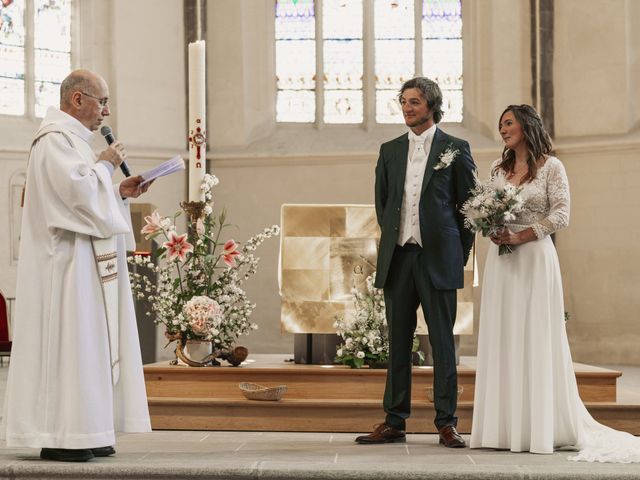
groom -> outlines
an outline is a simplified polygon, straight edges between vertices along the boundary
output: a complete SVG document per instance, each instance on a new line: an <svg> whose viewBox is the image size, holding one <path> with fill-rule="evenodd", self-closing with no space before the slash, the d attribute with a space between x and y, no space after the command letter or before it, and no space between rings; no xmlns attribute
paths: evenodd
<svg viewBox="0 0 640 480"><path fill-rule="evenodd" d="M377 219L382 231L379 247L375 287L383 288L389 329L390 353L383 404L386 415L385 422L376 426L371 434L356 437L356 442L363 444L405 442L405 423L410 414L412 369L412 346L417 317L417 306L421 304L426 318L434 363L434 400L436 413L435 422L441 443L448 447L465 447L465 442L456 431L457 377L453 328L456 316L456 289L463 288L463 269L468 259L475 235L464 227L460 210L474 184L475 165L467 142L448 135L437 127L443 115L441 90L435 82L421 76L405 82L400 91L399 99L409 132L381 146L376 172L375 199Z"/></svg>

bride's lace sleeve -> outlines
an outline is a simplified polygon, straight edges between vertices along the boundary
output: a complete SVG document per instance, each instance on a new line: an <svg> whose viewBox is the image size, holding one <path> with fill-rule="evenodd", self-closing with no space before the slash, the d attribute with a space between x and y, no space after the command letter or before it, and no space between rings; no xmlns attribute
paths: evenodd
<svg viewBox="0 0 640 480"><path fill-rule="evenodd" d="M496 168L500 163L502 159L503 158L498 158L492 162L487 178L489 178L489 179L495 176L496 174L496 172L494 171Z"/></svg>
<svg viewBox="0 0 640 480"><path fill-rule="evenodd" d="M569 222L570 208L570 197L569 186L566 172L562 163L557 159L551 158L547 161L554 161L549 167L547 179L547 193L549 208L549 215L533 225L532 227L538 240L556 231L567 226Z"/></svg>

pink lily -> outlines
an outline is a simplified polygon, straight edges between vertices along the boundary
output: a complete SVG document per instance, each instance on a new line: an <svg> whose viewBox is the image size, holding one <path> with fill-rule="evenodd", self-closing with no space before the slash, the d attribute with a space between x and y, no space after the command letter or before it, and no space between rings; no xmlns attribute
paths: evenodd
<svg viewBox="0 0 640 480"><path fill-rule="evenodd" d="M162 230L161 221L162 219L157 209L151 215L144 218L146 225L142 229L140 233L145 234L145 238L148 239L155 234Z"/></svg>
<svg viewBox="0 0 640 480"><path fill-rule="evenodd" d="M233 257L240 255L240 253L238 250L238 244L232 239L224 244L222 255L223 261L230 267L235 267L235 258Z"/></svg>
<svg viewBox="0 0 640 480"><path fill-rule="evenodd" d="M187 234L178 235L172 230L169 234L169 241L165 242L163 245L167 250L169 260L173 260L177 258L181 261L184 261L188 252L193 252L194 248L192 244L187 241Z"/></svg>

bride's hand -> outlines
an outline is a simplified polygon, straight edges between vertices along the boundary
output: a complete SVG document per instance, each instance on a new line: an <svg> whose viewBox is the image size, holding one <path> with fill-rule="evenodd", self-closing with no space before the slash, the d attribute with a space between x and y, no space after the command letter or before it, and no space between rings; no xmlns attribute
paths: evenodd
<svg viewBox="0 0 640 480"><path fill-rule="evenodd" d="M497 245L517 245L522 243L520 236L518 233L513 232L507 228L504 228L494 235L490 237L492 242Z"/></svg>

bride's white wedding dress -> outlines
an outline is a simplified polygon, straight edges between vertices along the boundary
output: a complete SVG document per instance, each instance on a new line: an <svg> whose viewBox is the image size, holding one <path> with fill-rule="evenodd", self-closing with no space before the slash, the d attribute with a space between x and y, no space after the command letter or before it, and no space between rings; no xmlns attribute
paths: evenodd
<svg viewBox="0 0 640 480"><path fill-rule="evenodd" d="M498 247L491 243L486 262L482 293L473 421L470 446L503 449L519 452L550 453L562 447L579 450L570 460L610 462L640 462L640 439L597 423L586 410L579 396L565 326L562 284L557 253L549 235L569 223L569 186L563 165L556 157L549 157L532 181L525 184L522 194L525 200L524 209L509 227L513 232L532 227L538 239L515 247L513 253L498 256Z"/></svg>

